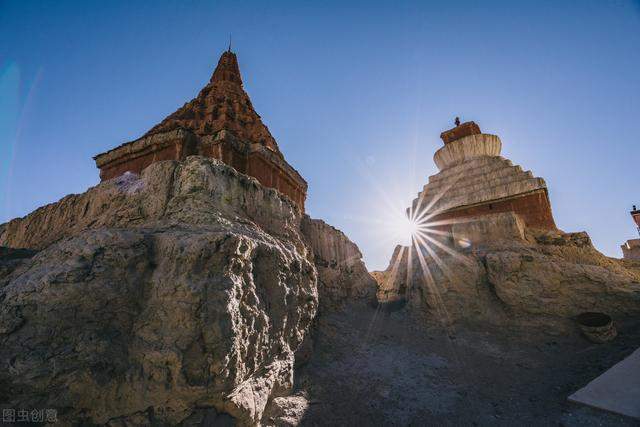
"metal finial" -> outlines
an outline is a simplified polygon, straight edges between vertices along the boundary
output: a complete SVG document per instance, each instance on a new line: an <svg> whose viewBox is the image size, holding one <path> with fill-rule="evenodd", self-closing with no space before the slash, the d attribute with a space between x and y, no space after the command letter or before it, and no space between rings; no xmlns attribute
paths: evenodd
<svg viewBox="0 0 640 427"><path fill-rule="evenodd" d="M228 52L231 52L232 39L232 35L230 32L229 37L229 41Z"/></svg>
<svg viewBox="0 0 640 427"><path fill-rule="evenodd" d="M456 117L454 122L456 126L459 126L460 125L460 121L459 117Z"/></svg>

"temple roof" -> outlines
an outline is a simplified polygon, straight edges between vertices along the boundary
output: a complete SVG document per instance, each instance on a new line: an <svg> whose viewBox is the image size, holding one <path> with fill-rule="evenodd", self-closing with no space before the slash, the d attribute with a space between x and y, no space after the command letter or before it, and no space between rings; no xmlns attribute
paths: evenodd
<svg viewBox="0 0 640 427"><path fill-rule="evenodd" d="M179 128L188 129L200 136L212 135L223 129L234 133L238 138L253 143L262 145L281 156L277 143L254 109L248 94L244 91L236 54L229 50L224 52L221 56L209 82L194 99L184 105L146 133L145 137Z"/></svg>

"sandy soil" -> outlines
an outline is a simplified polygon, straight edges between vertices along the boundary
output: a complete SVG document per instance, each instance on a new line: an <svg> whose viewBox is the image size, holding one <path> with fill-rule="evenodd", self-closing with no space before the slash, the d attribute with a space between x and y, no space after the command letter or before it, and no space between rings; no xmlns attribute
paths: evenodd
<svg viewBox="0 0 640 427"><path fill-rule="evenodd" d="M507 327L476 323L447 328L426 320L414 320L403 310L392 312L366 307L320 317L315 332L313 356L309 362L297 370L295 395L289 401L288 417L279 420L299 421L303 426L320 425L534 425L573 426L640 425L636 420L567 402L568 396L640 346L640 320L618 323L619 335L613 342L601 345L593 344L582 338L572 322L553 320L514 320Z"/></svg>

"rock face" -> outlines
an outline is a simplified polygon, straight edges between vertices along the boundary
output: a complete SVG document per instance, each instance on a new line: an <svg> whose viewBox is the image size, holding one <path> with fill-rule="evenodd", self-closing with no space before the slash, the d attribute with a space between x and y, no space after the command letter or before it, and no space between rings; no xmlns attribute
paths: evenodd
<svg viewBox="0 0 640 427"><path fill-rule="evenodd" d="M182 162L170 161L155 163L143 171L141 175L127 174L94 187L82 194L66 196L58 202L41 207L26 217L12 220L0 228L0 245L16 248L41 249L64 237L75 234L88 228L141 226L158 223L222 224L228 226L235 222L248 226L257 225L268 233L289 240L302 250L304 246L299 233L300 216L290 202L279 196L277 191L262 186L256 181L214 159L192 156Z"/></svg>
<svg viewBox="0 0 640 427"><path fill-rule="evenodd" d="M617 260L605 257L593 247L587 233L558 233L534 235L536 243L530 246L507 248L487 253L485 257L489 283L493 284L496 294L500 300L515 310L538 314L548 314L566 317L572 317L587 311L600 311L615 316L628 316L640 313L640 269L631 267Z"/></svg>
<svg viewBox="0 0 640 427"><path fill-rule="evenodd" d="M458 233L469 230L473 238L462 242L449 236L432 237L439 245L429 241L418 245L422 250L397 247L387 270L376 275L379 283L378 297L385 302L403 301L425 313L440 316L443 320L452 321L477 317L500 319L507 315L515 314L572 317L586 311L599 311L615 316L637 315L640 311L640 268L636 265L606 257L593 248L587 233L568 233L521 228L522 221L512 213L472 218L476 225L458 229Z"/></svg>
<svg viewBox="0 0 640 427"><path fill-rule="evenodd" d="M223 420L228 413L240 424L258 424L271 400L286 393L292 384L294 355L316 313L318 302L316 271L310 253L300 235L300 217L294 205L275 191L213 159L190 157L182 162L156 162L139 175L129 174L104 182L81 195L72 195L0 227L0 246L39 249L38 254L24 253L0 277L0 400L9 407L56 408L62 422L119 425L171 424ZM4 253L1 265L12 262Z"/></svg>
<svg viewBox="0 0 640 427"><path fill-rule="evenodd" d="M356 245L348 239L345 234L321 220L313 219L306 215L302 219L301 228L304 239L312 250L314 255L314 262L318 272L318 289L321 309L333 309L341 307L347 303L362 302L375 302L376 281L368 272L362 258L362 254Z"/></svg>

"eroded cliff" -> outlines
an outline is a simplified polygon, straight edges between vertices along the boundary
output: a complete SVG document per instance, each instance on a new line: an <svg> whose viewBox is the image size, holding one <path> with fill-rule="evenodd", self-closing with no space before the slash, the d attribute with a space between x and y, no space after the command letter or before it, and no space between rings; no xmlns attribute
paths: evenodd
<svg viewBox="0 0 640 427"><path fill-rule="evenodd" d="M258 424L270 399L285 394L292 385L294 352L302 341L318 308L317 277L311 254L299 235L299 212L286 198L215 160L192 156L183 162L161 162L148 167L140 176L129 174L101 184L80 195L72 195L5 225L0 240L2 246L39 249L38 254L4 261L0 289L0 400L14 407L57 407L62 421L69 423L130 424L179 423L194 417L230 415L241 424Z"/></svg>
<svg viewBox="0 0 640 427"><path fill-rule="evenodd" d="M363 264L359 249L342 233L321 221L303 216L289 199L215 159L193 156L184 160L153 163L139 175L128 173L95 186L82 194L72 195L0 226L0 313L0 401L9 407L57 408L61 422L118 425L179 424L192 425L228 422L249 425L263 424L293 386L294 360L308 358L313 348L309 330L320 304L328 310L340 309L347 301L372 300L376 285Z"/></svg>

